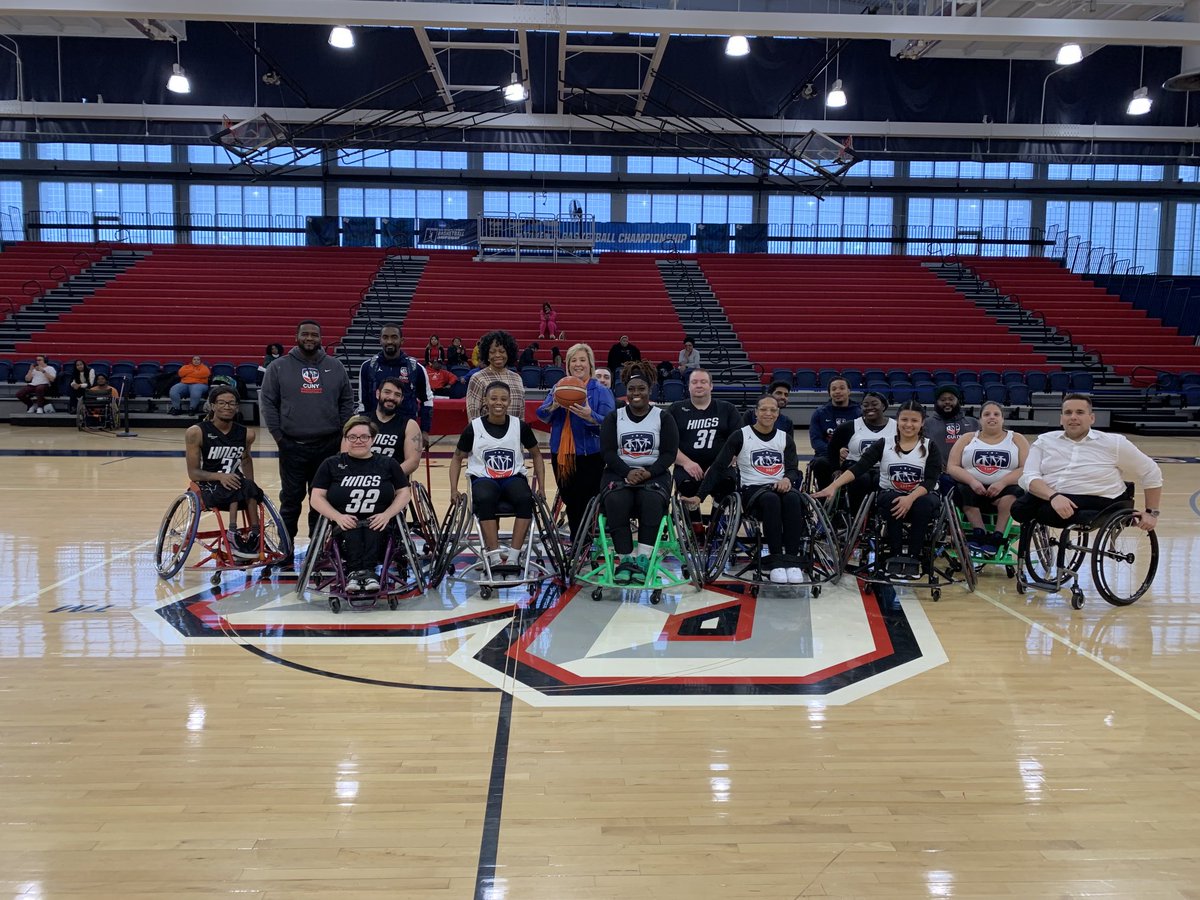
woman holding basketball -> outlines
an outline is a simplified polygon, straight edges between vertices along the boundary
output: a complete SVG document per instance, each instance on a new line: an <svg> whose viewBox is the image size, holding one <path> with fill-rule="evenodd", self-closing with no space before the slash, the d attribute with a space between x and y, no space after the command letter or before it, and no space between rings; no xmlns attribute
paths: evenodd
<svg viewBox="0 0 1200 900"><path fill-rule="evenodd" d="M551 463L566 510L571 534L576 535L589 500L599 492L604 466L599 439L601 422L616 407L612 391L595 378L596 373L593 350L588 344L578 343L568 349L566 360L567 375L549 393L537 412L539 418L551 426L550 441Z"/></svg>

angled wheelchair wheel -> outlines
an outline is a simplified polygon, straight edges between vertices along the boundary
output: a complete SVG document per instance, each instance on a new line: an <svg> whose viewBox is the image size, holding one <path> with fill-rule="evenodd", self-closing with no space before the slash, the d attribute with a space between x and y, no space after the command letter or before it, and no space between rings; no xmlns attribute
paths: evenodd
<svg viewBox="0 0 1200 900"><path fill-rule="evenodd" d="M827 515L825 505L814 499L808 493L801 493L801 498L806 529L808 548L804 555L811 580L815 582L830 581L837 584L843 573L842 555L832 523Z"/></svg>
<svg viewBox="0 0 1200 900"><path fill-rule="evenodd" d="M322 516L318 520L317 526L310 540L304 561L298 573L296 593L302 597L314 575L324 553L327 542L331 539L332 525L329 519Z"/></svg>
<svg viewBox="0 0 1200 900"><path fill-rule="evenodd" d="M586 567L590 567L592 549L596 540L602 500L604 492L590 499L578 532L573 538L570 554L564 576L569 583Z"/></svg>
<svg viewBox="0 0 1200 900"><path fill-rule="evenodd" d="M453 562L461 544L469 515L469 498L464 492L447 510L438 531L436 556L427 578L429 588L440 584L453 566Z"/></svg>
<svg viewBox="0 0 1200 900"><path fill-rule="evenodd" d="M567 561L563 545L552 514L545 501L540 495L535 494L533 513L538 537L542 544L542 548L554 570L562 577L566 577ZM529 540L533 540L535 535L531 534Z"/></svg>
<svg viewBox="0 0 1200 900"><path fill-rule="evenodd" d="M872 492L865 497L849 527L846 540L842 547L840 562L843 571L851 571L851 561L855 552L861 550L862 554L858 568L865 568L869 561L867 557L870 552L870 548L864 544L868 524L875 500L875 494Z"/></svg>
<svg viewBox="0 0 1200 900"><path fill-rule="evenodd" d="M292 555L292 542L280 515L272 502L264 495L260 505L263 531L263 546L265 551L286 559Z"/></svg>
<svg viewBox="0 0 1200 900"><path fill-rule="evenodd" d="M1104 600L1113 605L1126 606L1136 602L1149 588L1156 574L1159 561L1159 541L1155 531L1146 532L1138 527L1136 515L1133 511L1124 511L1113 516L1097 530L1091 561L1093 583Z"/></svg>
<svg viewBox="0 0 1200 900"><path fill-rule="evenodd" d="M691 519L678 496L673 494L670 501L670 513L683 559L680 560L683 575L699 590L706 583L705 562L697 542Z"/></svg>
<svg viewBox="0 0 1200 900"><path fill-rule="evenodd" d="M974 592L977 582L977 570L971 560L964 533L962 529L956 509L950 497L943 498L937 522L931 535L932 544L931 565L935 564L939 557L945 557L951 564L945 578L950 581L961 581L969 592Z"/></svg>
<svg viewBox="0 0 1200 900"><path fill-rule="evenodd" d="M171 579L183 568L196 538L201 512L199 498L191 491L186 491L174 500L163 518L156 541L155 558L157 572L162 579Z"/></svg>
<svg viewBox="0 0 1200 900"><path fill-rule="evenodd" d="M742 518L742 503L740 495L735 490L713 508L706 534L704 553L704 577L706 583L712 583L724 575L735 549Z"/></svg>
<svg viewBox="0 0 1200 900"><path fill-rule="evenodd" d="M426 554L432 558L438 551L438 540L440 533L439 521L428 491L423 483L413 482L411 486L412 499L408 507L409 528L414 538L419 537L424 541Z"/></svg>
<svg viewBox="0 0 1200 900"><path fill-rule="evenodd" d="M1057 531L1049 526L1034 522L1023 526L1029 528L1029 547L1024 559L1019 562L1024 568L1031 585L1054 593L1071 582L1080 570L1088 548L1088 532L1068 527Z"/></svg>

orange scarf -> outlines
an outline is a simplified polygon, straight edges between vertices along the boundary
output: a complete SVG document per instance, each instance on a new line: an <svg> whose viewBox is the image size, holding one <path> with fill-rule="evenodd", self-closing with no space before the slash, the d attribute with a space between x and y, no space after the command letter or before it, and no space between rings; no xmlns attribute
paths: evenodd
<svg viewBox="0 0 1200 900"><path fill-rule="evenodd" d="M563 427L560 436L560 445L556 457L558 464L559 477L565 482L574 473L576 456L575 445L571 420L572 413L564 409L565 415Z"/></svg>

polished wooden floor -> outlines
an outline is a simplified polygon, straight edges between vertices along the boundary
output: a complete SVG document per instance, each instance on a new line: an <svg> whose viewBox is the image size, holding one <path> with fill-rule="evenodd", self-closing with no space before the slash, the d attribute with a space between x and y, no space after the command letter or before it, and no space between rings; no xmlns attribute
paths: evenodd
<svg viewBox="0 0 1200 900"><path fill-rule="evenodd" d="M485 685L446 660L464 639L290 642L286 656L302 666L400 683L470 688L464 691L395 688L324 677L247 652L245 644L278 650L277 639L164 643L134 616L179 591L152 571L152 542L165 507L184 482L182 456L55 456L64 450L182 451L180 432L147 433L126 440L59 429L0 427L2 520L0 539L0 893L11 898L236 896L242 898L397 896L408 898L926 898L1200 898L1200 571L1199 464L1165 462L1162 568L1153 591L1131 608L1115 609L1096 599L1075 613L1062 597L1018 596L1002 574L988 574L975 596L949 589L940 603L921 601L950 662L844 706L535 708ZM1191 458L1196 442L1158 438L1141 444L1155 454ZM276 463L263 459L258 466L264 487L277 488Z"/></svg>

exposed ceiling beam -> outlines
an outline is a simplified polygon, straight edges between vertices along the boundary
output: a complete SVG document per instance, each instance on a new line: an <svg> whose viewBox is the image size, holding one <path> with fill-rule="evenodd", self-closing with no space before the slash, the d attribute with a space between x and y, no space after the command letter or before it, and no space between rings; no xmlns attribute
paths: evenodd
<svg viewBox="0 0 1200 900"><path fill-rule="evenodd" d="M414 32L416 39L429 66L439 93L447 110L454 111L455 105L438 58L424 29L416 28Z"/></svg>
<svg viewBox="0 0 1200 900"><path fill-rule="evenodd" d="M112 17L163 18L193 20L463 28L670 34L751 34L761 36L802 36L814 38L896 39L1056 42L1072 40L1084 43L1165 46L1200 45L1200 24L1183 22L1138 22L1080 19L1013 18L996 16L923 16L820 13L764 13L730 10L635 9L585 6L449 3L378 0L19 0L0 0L0 16Z"/></svg>
<svg viewBox="0 0 1200 900"><path fill-rule="evenodd" d="M656 43L653 55L647 70L636 106L636 114L641 116L644 112L647 100L650 95L656 75L663 58L669 38L668 34L660 34Z"/></svg>
<svg viewBox="0 0 1200 900"><path fill-rule="evenodd" d="M781 137L803 136L813 129L835 135L852 135L856 137L965 139L1169 142L1196 142L1198 136L1196 127L1119 125L1101 126L1024 123L1012 124L754 119L745 120L745 126L726 119L704 118L704 126L719 134L749 134L747 127ZM238 121L266 112L282 124L298 126L332 114L334 110L173 105L97 104L0 101L0 119L89 119L211 123L215 130L224 115ZM595 123L583 116L512 113L493 117L487 127L521 130L595 131ZM337 126L350 126L387 116L391 127L419 127L427 113L361 109L340 113L328 123ZM656 133L663 131L687 133L695 127L668 117L613 117L606 119L622 131ZM443 113L440 123L453 128L453 116ZM474 113L460 112L465 121Z"/></svg>

